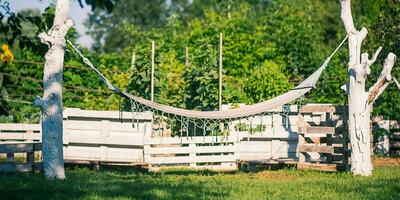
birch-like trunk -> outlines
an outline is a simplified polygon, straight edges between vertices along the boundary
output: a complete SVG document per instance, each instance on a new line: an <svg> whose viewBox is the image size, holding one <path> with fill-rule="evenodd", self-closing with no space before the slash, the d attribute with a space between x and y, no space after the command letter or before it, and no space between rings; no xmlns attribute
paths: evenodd
<svg viewBox="0 0 400 200"><path fill-rule="evenodd" d="M55 16L52 28L46 33L44 32L39 34L41 42L48 45L49 49L45 56L46 61L44 68L44 74L43 81L44 93L42 98L37 97L34 104L41 108L42 137L43 153L43 167L45 177L49 179L65 179L63 152L63 141L62 137L63 129L63 120L62 113L63 109L62 98L62 81L65 44L65 36L73 23L68 17L69 7L69 0L58 0L56 7Z"/></svg>
<svg viewBox="0 0 400 200"><path fill-rule="evenodd" d="M373 103L385 89L391 80L391 71L395 61L396 57L393 53L389 53L384 65L382 72L376 83L367 92L365 89L366 76L370 74L370 67L375 61L382 48L380 46L370 61L368 53L361 54L361 49L362 43L368 33L367 29L364 27L359 31L357 31L354 25L351 10L351 0L340 0L342 9L341 12L341 17L349 37L349 55L350 57L348 65L349 82L345 88L348 95L349 113L349 132L352 152L351 157L351 170L354 175L368 176L372 174L372 166L370 140L371 142L370 133L371 129L370 124L370 114Z"/></svg>

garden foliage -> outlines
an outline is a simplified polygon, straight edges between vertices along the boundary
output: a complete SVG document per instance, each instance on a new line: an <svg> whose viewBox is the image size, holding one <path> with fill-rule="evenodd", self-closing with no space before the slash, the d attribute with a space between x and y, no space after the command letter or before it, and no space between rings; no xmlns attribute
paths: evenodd
<svg viewBox="0 0 400 200"><path fill-rule="evenodd" d="M266 100L285 92L296 85L318 68L324 60L345 36L340 19L340 4L335 1L307 0L299 1L280 0L272 1L193 1L191 5L184 1L173 1L169 4L160 3L157 7L149 7L149 12L143 12L144 8L135 12L141 1L121 1L111 1L115 4L111 13L103 10L105 5L95 7L87 23L95 42L93 51L82 49L84 53L112 82L123 90L148 99L150 94L151 40L156 42L155 71L155 101L161 103L177 107L200 110L216 110L218 106L218 63L219 33L223 33L223 103L244 103L251 104ZM2 6L0 10L2 32L0 43L9 45L14 58L13 62L0 62L1 88L5 88L8 94L1 97L1 121L29 122L38 121L38 110L30 104L36 96L41 94L44 56L43 47L35 35L50 26L54 10L50 8L41 14L37 11L29 10L15 14L6 9L7 5L1 1ZM122 104L129 111L129 104L107 90L95 73L89 70L72 50L68 50L66 54L64 73L64 106L101 110L117 110ZM387 55L388 50L400 55L399 23L400 3L394 0L363 1L354 0L354 12L357 26L366 26L369 31L366 41L366 48L370 54L380 46L384 47L382 55ZM315 89L306 96L306 102L346 104L347 96L339 87L348 81L347 72L347 48L342 48L332 60ZM391 84L388 89L376 103L374 112L389 118L400 118L400 92ZM381 55L369 80L375 81L384 59ZM67 37L73 41L79 36L75 30L71 30ZM395 64L393 76L400 78L399 64ZM135 55L135 63L131 66L132 51ZM151 13L156 13L147 21L143 21ZM189 56L185 58L185 47L189 52ZM145 1L144 6L154 1Z"/></svg>

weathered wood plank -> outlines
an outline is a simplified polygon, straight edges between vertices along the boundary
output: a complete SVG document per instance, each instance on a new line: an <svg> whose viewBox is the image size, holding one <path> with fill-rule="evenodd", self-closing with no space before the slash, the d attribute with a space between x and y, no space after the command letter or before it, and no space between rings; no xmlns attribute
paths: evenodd
<svg viewBox="0 0 400 200"><path fill-rule="evenodd" d="M147 155L154 154L180 154L201 153L234 153L236 149L237 148L232 145L227 145L229 146L198 146L178 147L157 147L145 148L145 154L149 154Z"/></svg>
<svg viewBox="0 0 400 200"><path fill-rule="evenodd" d="M20 144L0 144L0 153L16 153L33 152L34 150L34 144L32 143L24 143Z"/></svg>
<svg viewBox="0 0 400 200"><path fill-rule="evenodd" d="M330 113L334 113L336 109L335 108L334 106L330 105L305 105L300 108L299 113L308 113L321 112Z"/></svg>
<svg viewBox="0 0 400 200"><path fill-rule="evenodd" d="M334 127L322 126L316 126L312 127L299 127L299 133L302 134L335 134L335 129Z"/></svg>
<svg viewBox="0 0 400 200"><path fill-rule="evenodd" d="M400 141L393 141L391 142L390 143L390 148L400 148Z"/></svg>
<svg viewBox="0 0 400 200"><path fill-rule="evenodd" d="M400 121L394 120L390 120L389 123L389 128L392 129L400 129Z"/></svg>
<svg viewBox="0 0 400 200"><path fill-rule="evenodd" d="M191 169L202 170L208 170L227 171L232 171L237 170L237 164L234 162L225 162L227 163L222 163L218 165L196 165L184 166ZM153 167L153 166L149 168L149 171L156 172L166 169L171 169L183 166L176 166L165 166Z"/></svg>
<svg viewBox="0 0 400 200"><path fill-rule="evenodd" d="M305 144L303 145L299 145L298 147L298 151L301 152L309 152L326 153L330 154L334 153L334 148L331 146L325 146L313 145L309 145Z"/></svg>
<svg viewBox="0 0 400 200"><path fill-rule="evenodd" d="M91 144L103 145L124 146L143 146L143 142L144 140L143 136L137 135L128 136L122 137L108 137L103 135L97 134L90 135L86 134L79 134L73 133L75 134L68 134L68 136L65 136L64 140L64 144Z"/></svg>
<svg viewBox="0 0 400 200"><path fill-rule="evenodd" d="M258 133L254 133L253 135L250 135L246 132L237 132L238 136L241 140L245 142L249 140L252 141L261 141L259 142L266 141L278 140L285 141L297 141L298 137L297 132L296 134L294 130L291 134L287 131L281 131L283 132L277 131L279 132L275 132L272 134L263 134L258 135Z"/></svg>
<svg viewBox="0 0 400 200"><path fill-rule="evenodd" d="M41 140L41 136L42 137L40 133L7 133L1 132L0 135L0 139L3 140Z"/></svg>
<svg viewBox="0 0 400 200"><path fill-rule="evenodd" d="M102 152L100 146L96 147L84 146L76 146L70 145L68 146L64 146L64 160L90 160L94 161L115 162L143 162L143 149L123 148L116 148L108 147L106 151Z"/></svg>
<svg viewBox="0 0 400 200"><path fill-rule="evenodd" d="M322 156L318 158L312 158L308 156L306 156L306 162L314 163L318 162L319 163L325 164L323 163L332 164L332 162L335 162L335 164L341 161L342 161L343 157L343 155L339 154L332 154L331 158L333 159L331 161L327 160L327 157L324 157Z"/></svg>
<svg viewBox="0 0 400 200"><path fill-rule="evenodd" d="M144 161L150 164L170 164L191 163L203 163L224 162L235 162L237 158L233 155L216 155L214 156L201 156L191 157L187 156L171 157L150 157L150 159Z"/></svg>
<svg viewBox="0 0 400 200"><path fill-rule="evenodd" d="M64 127L64 130L69 131L78 131L82 132L87 131L100 131L104 128L103 126L103 122L101 121L95 121L75 120L67 120L69 121L64 121L64 124L68 124ZM135 134L142 134L142 133L144 129L147 125L144 123L139 123L139 130L136 126L136 128L132 127L132 123L129 123L111 122L107 124L107 128L111 131L117 132L121 132Z"/></svg>
<svg viewBox="0 0 400 200"><path fill-rule="evenodd" d="M322 137L306 137L304 138L306 143L317 144L325 143L326 141L326 139Z"/></svg>
<svg viewBox="0 0 400 200"><path fill-rule="evenodd" d="M245 152L240 152L235 154L237 157L237 159L244 160L244 161L249 160L259 160L272 159L272 155L271 152L260 152L252 153L254 152L249 153Z"/></svg>
<svg viewBox="0 0 400 200"><path fill-rule="evenodd" d="M5 131L16 131L14 130L23 131L40 131L41 129L41 125L39 124L27 124L9 123L1 123L0 126L0 132Z"/></svg>
<svg viewBox="0 0 400 200"><path fill-rule="evenodd" d="M66 108L63 113L63 117L66 118L80 118L105 119L119 119L120 117L119 112L117 111L102 111L86 110L82 110L78 108ZM143 120L151 120L153 115L149 112L138 112L140 113L135 113L135 115L138 119ZM122 119L132 119L132 113L130 112L123 112Z"/></svg>

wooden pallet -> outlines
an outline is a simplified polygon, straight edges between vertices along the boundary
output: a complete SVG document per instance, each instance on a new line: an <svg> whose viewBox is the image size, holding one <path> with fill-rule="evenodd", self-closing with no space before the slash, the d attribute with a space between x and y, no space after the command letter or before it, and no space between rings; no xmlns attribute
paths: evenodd
<svg viewBox="0 0 400 200"><path fill-rule="evenodd" d="M299 153L299 160L297 166L299 170L309 169L323 171L329 171L348 170L348 138L345 132L344 123L347 120L343 120L343 113L341 118L334 114L338 111L336 107L329 105L305 105L300 109L299 114L298 146L297 149Z"/></svg>
<svg viewBox="0 0 400 200"><path fill-rule="evenodd" d="M7 158L4 162L0 162L0 172L32 172L41 170L41 163L35 162L35 152L41 151L42 147L41 143L35 142L28 142L24 143L0 143L0 154L6 154ZM15 158L15 154L25 154L26 159L25 162L18 162Z"/></svg>

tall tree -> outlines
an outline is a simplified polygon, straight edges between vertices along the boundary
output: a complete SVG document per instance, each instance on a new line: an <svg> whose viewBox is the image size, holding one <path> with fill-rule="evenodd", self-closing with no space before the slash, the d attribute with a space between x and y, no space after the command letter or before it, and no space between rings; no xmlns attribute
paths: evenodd
<svg viewBox="0 0 400 200"><path fill-rule="evenodd" d="M49 31L39 34L41 42L48 45L49 49L45 56L46 60L44 68L43 86L44 90L43 97L37 97L34 104L41 108L42 132L43 156L43 166L45 177L49 179L65 179L63 152L63 141L62 137L63 129L63 118L62 113L63 109L62 100L62 79L63 73L64 51L66 44L65 37L68 31L73 25L72 20L68 19L69 5L69 0L58 0L56 7L53 25Z"/></svg>
<svg viewBox="0 0 400 200"><path fill-rule="evenodd" d="M366 37L368 33L367 29L364 27L359 30L355 28L351 11L351 0L340 0L342 9L341 10L341 17L347 33L349 37L349 54L348 73L350 81L349 82L344 89L345 89L348 95L349 113L349 131L352 150L351 159L351 172L356 175L368 176L372 174L371 150L370 145L370 114L373 103L383 92L391 80L391 71L396 58L395 54L389 53L385 61L382 72L374 85L366 92L365 89L366 78L370 73L370 67L376 60L382 48L380 46L370 60L368 53L361 53L362 42Z"/></svg>
<svg viewBox="0 0 400 200"><path fill-rule="evenodd" d="M65 37L69 30L73 25L72 19L68 19L70 0L58 0L56 6L53 24L48 32L43 32L38 35L42 43L48 45L49 49L45 55L46 62L44 67L43 86L44 92L43 97L37 97L35 100L35 105L41 108L43 157L43 166L45 177L49 179L65 179L63 152L63 118L62 114L63 110L62 95L62 83L64 59L66 45L66 41ZM91 2L95 3L96 1Z"/></svg>

